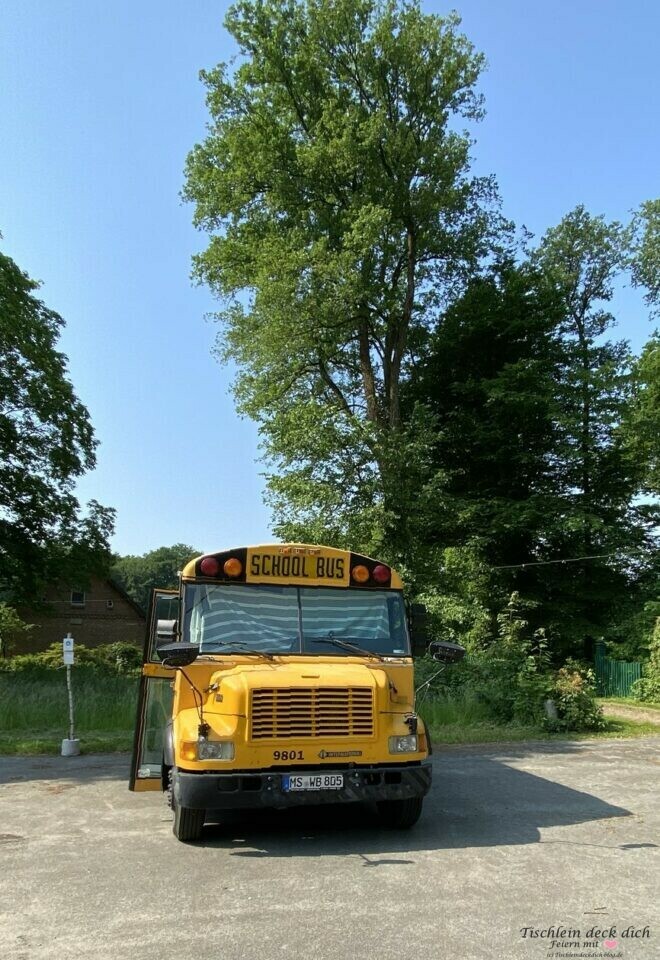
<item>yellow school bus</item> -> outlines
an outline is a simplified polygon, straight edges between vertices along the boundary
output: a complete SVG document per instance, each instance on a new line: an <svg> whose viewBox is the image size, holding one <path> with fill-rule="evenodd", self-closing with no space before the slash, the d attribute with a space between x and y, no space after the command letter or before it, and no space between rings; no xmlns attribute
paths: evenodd
<svg viewBox="0 0 660 960"><path fill-rule="evenodd" d="M200 839L206 816L221 810L364 801L375 803L383 823L393 827L411 827L420 816L423 800L431 785L430 742L422 720L415 714L411 628L399 575L389 565L349 551L305 544L269 544L208 553L189 562L181 573L179 589L154 591L145 646L130 783L131 791L166 790L174 813L174 835L183 842ZM436 659L457 660L461 648L435 643ZM418 611L417 636L425 644Z"/></svg>

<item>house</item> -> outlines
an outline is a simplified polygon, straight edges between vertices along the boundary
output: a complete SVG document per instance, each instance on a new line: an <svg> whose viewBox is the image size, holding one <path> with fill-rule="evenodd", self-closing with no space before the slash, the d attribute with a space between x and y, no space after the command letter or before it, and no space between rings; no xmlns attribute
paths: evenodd
<svg viewBox="0 0 660 960"><path fill-rule="evenodd" d="M15 653L31 653L43 651L52 643L59 642L70 632L76 642L91 648L120 641L131 643L141 648L144 642L146 621L144 611L115 583L110 579L92 578L86 590L76 589L50 588L44 591L43 605L36 608L21 608L18 612L24 621L35 626L16 644Z"/></svg>

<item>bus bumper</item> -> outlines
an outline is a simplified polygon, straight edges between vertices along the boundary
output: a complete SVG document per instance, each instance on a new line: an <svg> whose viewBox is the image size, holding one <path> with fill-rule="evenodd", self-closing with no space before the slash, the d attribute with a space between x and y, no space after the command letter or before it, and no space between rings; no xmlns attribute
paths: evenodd
<svg viewBox="0 0 660 960"><path fill-rule="evenodd" d="M207 772L194 773L180 770L173 770L173 791L176 804L184 808L211 810L258 808L281 808L329 803L368 802L419 797L424 796L430 790L432 775L430 759L414 765L368 766L337 770L330 768L310 770L298 769L291 771L236 771L223 773ZM342 789L288 791L283 788L283 776L285 774L343 774L344 784Z"/></svg>

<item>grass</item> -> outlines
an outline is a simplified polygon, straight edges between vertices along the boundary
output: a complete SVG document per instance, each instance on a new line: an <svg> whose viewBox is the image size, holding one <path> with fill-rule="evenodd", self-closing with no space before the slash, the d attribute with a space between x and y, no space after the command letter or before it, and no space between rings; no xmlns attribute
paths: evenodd
<svg viewBox="0 0 660 960"><path fill-rule="evenodd" d="M660 711L660 703L650 702L640 700L632 698L620 697L610 697L606 698L597 698L600 705L621 705L631 707Z"/></svg>
<svg viewBox="0 0 660 960"><path fill-rule="evenodd" d="M604 728L600 730L552 732L540 725L498 724L489 717L486 705L470 697L431 700L420 704L420 713L429 727L434 744L474 744L500 742L516 742L530 740L570 740L638 737L659 734L658 726L650 723L638 722L620 718L606 718Z"/></svg>
<svg viewBox="0 0 660 960"><path fill-rule="evenodd" d="M60 753L62 739L68 736L68 699L64 671L44 671L22 673L0 673L0 754L21 754ZM89 670L75 670L73 676L73 687L75 710L75 733L81 740L83 752L111 752L131 749L136 710L138 680Z"/></svg>
<svg viewBox="0 0 660 960"><path fill-rule="evenodd" d="M15 755L60 754L62 739L68 735L68 703L64 671L45 670L26 673L0 673L0 754ZM486 705L467 695L462 698L428 700L420 705L420 712L430 728L434 744L472 744L534 740L573 740L597 738L625 738L659 734L658 725L640 723L621 718L607 718L603 731L568 732L554 733L535 725L497 724L489 717ZM81 750L86 753L129 751L132 747L138 680L87 670L76 670L74 676L76 734L81 740ZM624 703L660 709L660 705L651 705L628 700L609 699L601 702Z"/></svg>
<svg viewBox="0 0 660 960"><path fill-rule="evenodd" d="M10 735L0 734L0 755L16 755L27 756L48 754L59 755L61 751L61 742L64 736L58 731L39 731L29 735L23 734ZM110 733L103 731L91 731L78 734L81 739L81 753L103 753L126 752L132 750L133 740L133 732L123 733Z"/></svg>

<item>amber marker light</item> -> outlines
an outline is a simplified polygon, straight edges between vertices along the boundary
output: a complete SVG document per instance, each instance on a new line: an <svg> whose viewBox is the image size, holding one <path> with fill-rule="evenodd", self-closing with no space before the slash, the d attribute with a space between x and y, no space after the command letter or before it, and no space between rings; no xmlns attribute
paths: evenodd
<svg viewBox="0 0 660 960"><path fill-rule="evenodd" d="M181 741L180 751L181 757L186 760L197 760L197 743L193 741Z"/></svg>
<svg viewBox="0 0 660 960"><path fill-rule="evenodd" d="M368 568L361 564L359 564L352 568L351 573L352 579L358 583L366 583L369 579L370 574Z"/></svg>
<svg viewBox="0 0 660 960"><path fill-rule="evenodd" d="M233 577L237 577L241 575L243 567L241 561L237 558L233 557L225 561L223 566L223 570L226 576Z"/></svg>

